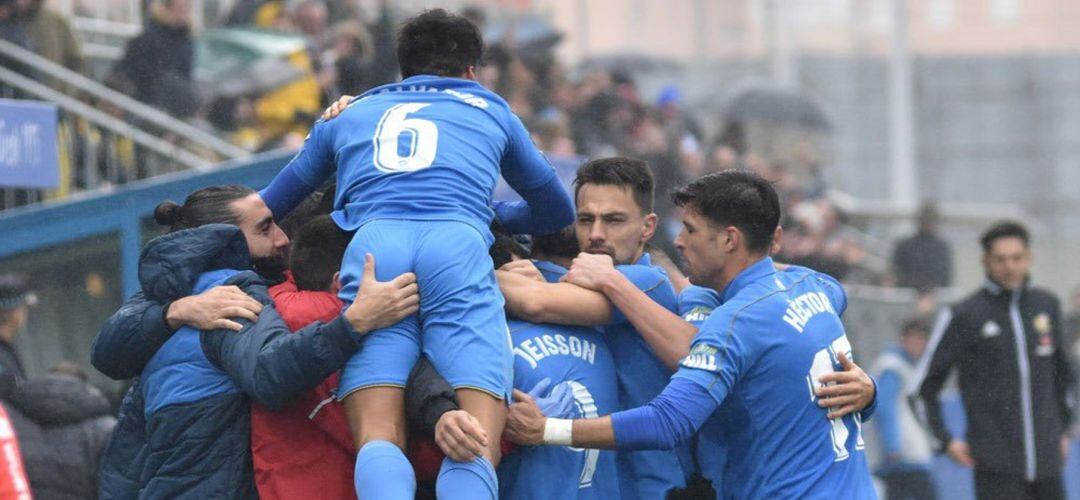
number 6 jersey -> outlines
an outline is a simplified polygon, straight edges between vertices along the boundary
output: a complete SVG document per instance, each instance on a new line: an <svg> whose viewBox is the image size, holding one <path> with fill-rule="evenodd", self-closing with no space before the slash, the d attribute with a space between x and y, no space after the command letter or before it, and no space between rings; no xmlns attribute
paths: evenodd
<svg viewBox="0 0 1080 500"><path fill-rule="evenodd" d="M714 416L719 417L718 425L705 427L727 448L728 460L723 482L724 492L737 498L876 499L863 449L860 413L829 421L826 409L820 408L813 393L819 376L839 369L838 352L851 357L851 348L839 317L846 306L846 298L840 285L828 276L805 269L776 272L772 260L767 257L744 270L722 293L722 305L714 310L701 327L675 377L687 378L703 386L720 406Z"/></svg>
<svg viewBox="0 0 1080 500"><path fill-rule="evenodd" d="M262 195L278 219L338 170L333 218L343 230L353 231L371 219L450 220L468 223L487 236L492 218L492 194L500 173L523 198L544 211L528 211L523 203L497 205L501 221L512 231L545 234L560 229L572 221L573 208L552 167L533 144L527 131L502 98L475 82L465 79L418 75L396 83L377 87L354 99L338 117L315 123L301 151Z"/></svg>

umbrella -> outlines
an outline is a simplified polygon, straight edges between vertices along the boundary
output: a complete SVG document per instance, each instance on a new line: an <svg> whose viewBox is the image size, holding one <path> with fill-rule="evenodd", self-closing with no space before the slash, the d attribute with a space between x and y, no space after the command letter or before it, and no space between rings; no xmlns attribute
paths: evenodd
<svg viewBox="0 0 1080 500"><path fill-rule="evenodd" d="M306 73L288 60L290 56L306 49L305 40L298 36L251 28L225 28L206 31L196 42L195 79L199 84L201 90L207 97L251 95L258 95L303 78Z"/></svg>
<svg viewBox="0 0 1080 500"><path fill-rule="evenodd" d="M786 86L771 82L752 82L737 86L725 103L722 115L725 121L738 123L765 122L782 125L790 125L811 130L828 131L832 129L832 123L817 100L807 93L798 88Z"/></svg>
<svg viewBox="0 0 1080 500"><path fill-rule="evenodd" d="M500 21L491 24L484 32L485 42L490 45L494 45L506 42L510 36L512 43L511 49L519 53L527 55L539 52L545 52L549 50L562 40L563 35L549 23L541 18L533 16L526 16L519 19Z"/></svg>

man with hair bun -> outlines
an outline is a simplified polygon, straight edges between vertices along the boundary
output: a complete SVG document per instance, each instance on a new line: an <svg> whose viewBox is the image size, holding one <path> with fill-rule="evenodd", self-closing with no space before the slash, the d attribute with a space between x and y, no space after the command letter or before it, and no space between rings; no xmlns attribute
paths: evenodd
<svg viewBox="0 0 1080 500"><path fill-rule="evenodd" d="M193 192L181 206L167 201L156 207L155 220L170 227L170 232L149 242L140 257L140 291L106 322L92 347L92 363L106 375L116 378L140 377L124 399L117 428L105 452L100 493L101 498L252 498L257 496L252 469L250 408L252 400L269 409L282 409L338 369L359 349L362 335L414 313L418 305L417 288L410 273L383 284L374 280L374 261L367 261L364 272L365 288L354 303L326 324L314 324L293 335L272 304L263 279L253 269L253 263L281 260L288 240L257 193L243 186L214 186ZM180 317L170 312L179 300L219 287L221 300L233 303L218 313Z"/></svg>

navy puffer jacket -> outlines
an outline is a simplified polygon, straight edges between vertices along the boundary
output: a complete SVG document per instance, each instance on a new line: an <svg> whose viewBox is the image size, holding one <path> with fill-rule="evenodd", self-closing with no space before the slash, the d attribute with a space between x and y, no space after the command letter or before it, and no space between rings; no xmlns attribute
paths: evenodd
<svg viewBox="0 0 1080 500"><path fill-rule="evenodd" d="M107 448L101 478L101 498L255 498L250 448L250 401L278 410L340 368L360 346L360 337L341 316L327 325L315 324L293 335L275 310L262 280L252 271L245 238L238 228L227 225L209 225L164 235L150 242L141 256L139 274L142 291L130 299L106 324L95 341L91 361L107 376L139 374L140 379L125 398L116 432ZM254 324L243 320L243 331L200 331L184 326L171 335L163 324L160 307L146 302L166 303L220 285L236 285L265 306Z"/></svg>

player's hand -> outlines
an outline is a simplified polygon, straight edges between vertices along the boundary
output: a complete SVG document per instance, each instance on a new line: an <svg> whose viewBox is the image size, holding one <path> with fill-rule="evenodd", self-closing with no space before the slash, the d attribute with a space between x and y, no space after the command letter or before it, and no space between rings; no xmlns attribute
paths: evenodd
<svg viewBox="0 0 1080 500"><path fill-rule="evenodd" d="M533 261L526 259L522 259L520 260L512 261L500 267L499 270L500 270L523 276L537 281L546 282L546 280Z"/></svg>
<svg viewBox="0 0 1080 500"><path fill-rule="evenodd" d="M510 405L504 434L505 438L518 445L542 445L546 418L532 397L516 388L513 392L514 403Z"/></svg>
<svg viewBox="0 0 1080 500"><path fill-rule="evenodd" d="M870 405L873 401L875 396L875 386L873 380L857 365L848 359L844 353L838 353L838 358L844 371L828 373L818 379L819 386L815 392L819 406L830 409L828 419L838 418L863 409Z"/></svg>
<svg viewBox="0 0 1080 500"><path fill-rule="evenodd" d="M442 414L435 427L435 441L443 452L452 459L461 462L467 462L481 456L488 445L488 436L478 421L470 414L463 410L452 410Z"/></svg>
<svg viewBox="0 0 1080 500"><path fill-rule="evenodd" d="M345 311L345 317L357 332L363 335L373 330L390 326L417 312L419 308L418 287L414 273L404 273L387 282L380 282L375 280L375 259L370 253L365 255L365 262L359 290L355 300Z"/></svg>
<svg viewBox="0 0 1080 500"><path fill-rule="evenodd" d="M602 288L619 274L615 267L611 256L604 254L598 254L580 253L573 261L568 273L562 277L560 281L567 282L592 290L603 292Z"/></svg>
<svg viewBox="0 0 1080 500"><path fill-rule="evenodd" d="M244 319L254 322L261 311L262 304L249 296L238 287L230 285L214 287L200 294L179 299L169 305L166 315L166 320L170 329L175 330L186 324L198 330L228 329L240 332L242 325L232 319Z"/></svg>
<svg viewBox="0 0 1080 500"><path fill-rule="evenodd" d="M527 393L534 401L544 416L552 418L566 418L571 417L574 409L574 400L573 391L568 383L563 382L558 384L548 393L548 389L551 385L551 378L545 378L540 381Z"/></svg>
<svg viewBox="0 0 1080 500"><path fill-rule="evenodd" d="M966 442L954 439L949 443L946 451L951 458L960 465L970 468L975 466L975 462L970 453L970 448Z"/></svg>
<svg viewBox="0 0 1080 500"><path fill-rule="evenodd" d="M344 95L328 107L321 116L321 119L325 120L329 120L334 118L341 114L347 107L353 98L354 96Z"/></svg>

